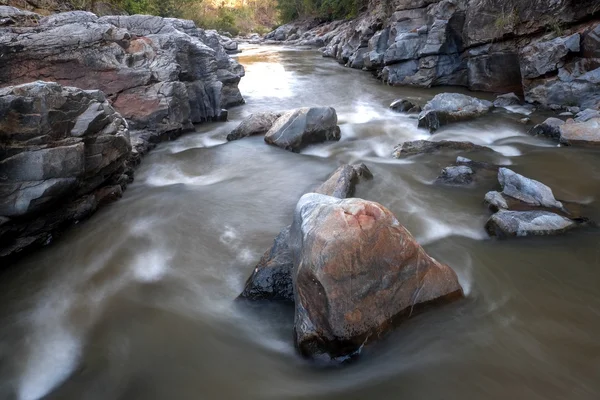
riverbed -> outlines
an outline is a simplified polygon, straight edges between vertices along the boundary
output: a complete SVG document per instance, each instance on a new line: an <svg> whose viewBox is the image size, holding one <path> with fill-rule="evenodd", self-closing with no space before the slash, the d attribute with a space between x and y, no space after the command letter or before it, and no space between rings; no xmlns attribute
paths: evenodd
<svg viewBox="0 0 600 400"><path fill-rule="evenodd" d="M451 164L459 153L417 156L398 160L391 157L394 147L403 141L430 138L413 117L389 111L388 106L398 96L423 104L440 91L461 91L455 88L415 89L384 86L368 73L345 68L316 51L269 46L247 46L238 58L247 71L239 86L248 104L230 110L229 122L198 125L196 132L158 146L143 161L123 198L98 212L47 247L0 275L0 399L18 400L195 399L309 399L313 400L462 399L592 400L600 398L600 233L589 227L564 236L513 240L490 240L483 227L490 214L482 202L486 192L497 187L496 179L484 179L472 187L451 187L434 183L442 168ZM379 202L389 208L433 257L455 268L468 298L413 317L380 342L367 348L359 361L342 368L318 369L295 354L293 343L293 307L268 303L246 304L235 301L252 270L281 228L291 223L292 212L299 197L319 185L339 164L365 162L375 178L358 186L356 196ZM529 136L521 114L501 109L474 121L447 126L434 135L433 140L467 140L493 148L497 153L470 153L469 158L501 164L550 186L558 199L579 204L584 215L600 221L600 153L593 150L557 147L553 141ZM225 136L251 112L284 110L303 106L333 106L337 111L343 139L312 146L297 155L265 144L261 136L227 143ZM545 116L532 114L534 122Z"/></svg>

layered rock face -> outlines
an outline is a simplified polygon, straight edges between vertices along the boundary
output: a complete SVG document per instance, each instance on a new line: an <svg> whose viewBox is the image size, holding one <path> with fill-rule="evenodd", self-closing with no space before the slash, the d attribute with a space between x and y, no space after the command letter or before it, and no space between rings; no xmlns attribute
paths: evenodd
<svg viewBox="0 0 600 400"><path fill-rule="evenodd" d="M368 12L353 21L331 23L314 27L310 24L296 24L279 28L270 38L276 40L291 40L295 43L325 46L323 54L353 68L372 70L390 85L410 85L422 87L441 85L455 85L467 87L472 90L524 94L528 101L545 105L578 106L584 108L596 108L600 101L600 9L597 0L534 0L396 0L391 2L371 1Z"/></svg>
<svg viewBox="0 0 600 400"><path fill-rule="evenodd" d="M7 256L31 245L45 243L51 240L54 232L64 225L87 217L102 203L119 197L131 178L131 172L128 163L131 153L131 147L127 121L111 107L103 93L99 91L88 91L46 82L36 82L28 84L0 89L0 170L2 174L0 185L0 257Z"/></svg>
<svg viewBox="0 0 600 400"><path fill-rule="evenodd" d="M410 234L386 208L376 203L360 199L342 200L318 194L309 194L302 197L297 206L291 231L291 246L294 259L295 337L297 347L304 356L312 358L341 358L353 355L371 336L376 337L390 329L397 318L431 302L462 297L462 290L455 272L449 267L429 257Z"/></svg>
<svg viewBox="0 0 600 400"><path fill-rule="evenodd" d="M54 81L67 86L101 90L110 100L112 104L128 121L133 132L144 132L133 136L141 136L146 139L150 136L189 129L193 123L222 118L224 108L244 102L236 85L244 74L243 67L227 55L216 32L199 29L190 21L147 16L111 16L99 18L93 14L85 12L68 12L45 17L8 7L0 7L0 18L10 13L13 23L0 29L0 53L3 61L0 65L0 85L18 84L41 79ZM27 22L21 22L14 16L20 13L27 16Z"/></svg>
<svg viewBox="0 0 600 400"><path fill-rule="evenodd" d="M89 12L65 12L44 17L36 13L6 6L0 6L0 88L0 136L1 189L0 196L0 257L13 255L30 246L49 243L63 228L90 215L100 205L119 196L133 176L132 167L158 141L176 136L200 122L227 119L226 108L244 102L237 85L244 73L243 67L229 57L223 45L231 41L212 31L199 30L192 21L146 16L109 16L100 18Z"/></svg>

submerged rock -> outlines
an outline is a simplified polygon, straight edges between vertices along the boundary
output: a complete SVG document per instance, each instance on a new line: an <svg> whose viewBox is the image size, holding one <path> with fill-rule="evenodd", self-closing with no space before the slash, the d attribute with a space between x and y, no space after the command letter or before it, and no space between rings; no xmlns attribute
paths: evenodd
<svg viewBox="0 0 600 400"><path fill-rule="evenodd" d="M260 113L253 113L243 120L232 132L227 135L227 140L230 141L241 139L250 136L264 134L269 131L277 119L281 117L282 113L272 112L262 112Z"/></svg>
<svg viewBox="0 0 600 400"><path fill-rule="evenodd" d="M449 267L429 257L410 234L387 209L379 204L359 199L342 200L317 194L308 194L301 198L296 208L291 234L294 262L295 304L295 343L302 356L314 359L343 359L356 354L369 339L375 339L389 330L400 317L407 317L426 304L461 298L463 293L455 272Z"/></svg>
<svg viewBox="0 0 600 400"><path fill-rule="evenodd" d="M297 152L310 144L328 141L338 141L341 137L341 132L337 122L337 115L335 110L331 107L314 107L312 108L302 108L285 112L273 125L269 131L265 134L265 142L282 148L290 151Z"/></svg>
<svg viewBox="0 0 600 400"><path fill-rule="evenodd" d="M397 99L391 103L389 108L394 111L406 113L421 113L421 107L408 100L404 99Z"/></svg>
<svg viewBox="0 0 600 400"><path fill-rule="evenodd" d="M472 183L474 179L475 171L471 167L464 165L457 166L450 166L443 169L440 175L436 180L438 183L442 183L452 185L467 185Z"/></svg>
<svg viewBox="0 0 600 400"><path fill-rule="evenodd" d="M418 141L413 141L405 142L395 148L393 155L396 158L413 155L422 154L436 153L444 151L460 151L465 152L484 151L489 152L493 151L491 148L474 144L471 142L447 141L446 140L438 141L416 140Z"/></svg>
<svg viewBox="0 0 600 400"><path fill-rule="evenodd" d="M469 120L483 115L489 112L492 106L491 102L456 93L443 93L436 96L426 104L419 116L419 120L418 127L427 128L430 132L434 132L444 125L454 122Z"/></svg>
<svg viewBox="0 0 600 400"><path fill-rule="evenodd" d="M279 300L293 302L293 288L292 279L293 259L289 245L290 237L290 225L282 230L275 240L272 247L266 251L245 284L245 288L239 297L251 300ZM372 175L368 168L363 164L345 165L340 167L321 185L314 191L317 193L338 198L345 198L353 195L357 184L364 180L372 179Z"/></svg>
<svg viewBox="0 0 600 400"><path fill-rule="evenodd" d="M502 210L493 215L488 221L486 225L486 230L490 236L505 237L544 236L562 234L578 226L579 223L566 217L547 211L508 211Z"/></svg>
<svg viewBox="0 0 600 400"><path fill-rule="evenodd" d="M9 218L0 227L0 257L11 255L35 244L44 244L65 225L89 216L100 204L114 198L118 198L129 181L130 168L128 162L131 152L131 147L127 122L111 106L103 93L99 91L86 91L53 83L40 81L32 83L0 89L0 140L2 144L0 166L2 177L0 184L0 219Z"/></svg>

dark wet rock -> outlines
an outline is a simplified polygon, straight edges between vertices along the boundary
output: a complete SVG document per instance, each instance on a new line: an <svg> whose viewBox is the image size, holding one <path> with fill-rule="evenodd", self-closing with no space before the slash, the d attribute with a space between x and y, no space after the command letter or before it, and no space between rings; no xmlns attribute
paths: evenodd
<svg viewBox="0 0 600 400"><path fill-rule="evenodd" d="M359 199L342 200L318 194L309 194L302 197L297 206L291 231L292 249L294 257L295 343L302 356L318 360L343 360L358 353L366 342L375 340L391 329L400 318L409 316L426 304L448 301L462 297L463 293L455 272L449 267L429 257L410 234L386 208L379 204Z"/></svg>
<svg viewBox="0 0 600 400"><path fill-rule="evenodd" d="M522 74L525 79L530 79L542 76L549 72L557 70L569 53L576 53L580 51L580 42L581 38L579 34L575 34L568 37L560 37L547 41L542 41L536 42L522 49L521 54L521 68Z"/></svg>
<svg viewBox="0 0 600 400"><path fill-rule="evenodd" d="M273 125L269 131L265 134L265 142L269 144L277 146L290 151L297 152L309 145L315 143L320 143L326 141L338 141L341 137L340 127L337 124L337 115L335 109L328 107L315 107L311 108L302 108L285 112Z"/></svg>
<svg viewBox="0 0 600 400"><path fill-rule="evenodd" d="M562 234L580 225L580 222L568 218L548 211L499 211L490 218L486 225L486 230L490 236L505 237L545 236Z"/></svg>
<svg viewBox="0 0 600 400"><path fill-rule="evenodd" d="M277 300L293 302L293 291L292 278L293 260L289 245L290 237L290 225L282 230L275 240L272 247L266 251L246 283L240 298L252 300ZM340 166L329 178L313 192L342 199L354 195L356 185L362 181L372 179L372 174L365 164Z"/></svg>
<svg viewBox="0 0 600 400"><path fill-rule="evenodd" d="M399 158L403 156L407 156L421 154L437 153L445 151L458 151L467 152L484 151L489 152L493 151L491 148L474 144L470 142L448 141L445 140L439 141L418 140L414 141L405 142L395 148L393 155L395 158Z"/></svg>
<svg viewBox="0 0 600 400"><path fill-rule="evenodd" d="M449 185L455 185L459 186L468 185L483 177L490 177L497 174L499 166L484 162L476 161L460 156L456 160L455 165L444 168L438 177L436 182Z"/></svg>
<svg viewBox="0 0 600 400"><path fill-rule="evenodd" d="M404 99L397 99L390 104L390 108L394 111L405 113L421 113L421 107L408 100Z"/></svg>
<svg viewBox="0 0 600 400"><path fill-rule="evenodd" d="M521 99L514 93L509 93L507 94L499 95L493 103L494 107L500 107L504 108L505 107L516 106L521 104Z"/></svg>
<svg viewBox="0 0 600 400"><path fill-rule="evenodd" d="M566 123L562 120L557 118L548 118L542 123L534 126L528 133L535 136L544 136L555 140L559 140L561 135L560 132L560 127Z"/></svg>
<svg viewBox="0 0 600 400"><path fill-rule="evenodd" d="M457 93L443 93L436 96L426 104L419 116L419 121L418 126L429 129L430 132L434 132L444 125L451 123L473 119L486 114L490 111L492 105L489 101L483 100Z"/></svg>
<svg viewBox="0 0 600 400"><path fill-rule="evenodd" d="M277 119L281 117L282 113L272 112L262 112L260 113L253 113L243 120L232 132L227 135L227 140L230 141L237 140L248 136L265 134L269 131Z"/></svg>
<svg viewBox="0 0 600 400"><path fill-rule="evenodd" d="M444 168L439 176L436 181L440 183L451 185L468 185L473 183L475 171L471 167L464 165L457 166L452 166Z"/></svg>
<svg viewBox="0 0 600 400"><path fill-rule="evenodd" d="M564 145L585 146L600 146L600 117L596 118L589 119L585 122L575 122L571 120L559 127L560 133L560 143Z"/></svg>
<svg viewBox="0 0 600 400"><path fill-rule="evenodd" d="M101 91L86 91L53 83L39 81L32 83L0 89L0 140L3 144L0 154L0 168L2 175L0 186L0 215L10 220L0 226L0 257L12 255L33 244L44 244L64 226L79 220L82 214L86 216L101 205L122 194L122 186L117 191L116 184L122 175L128 173L131 147L127 122L112 107ZM83 198L87 199L83 208L90 212L83 213L80 206L76 206Z"/></svg>

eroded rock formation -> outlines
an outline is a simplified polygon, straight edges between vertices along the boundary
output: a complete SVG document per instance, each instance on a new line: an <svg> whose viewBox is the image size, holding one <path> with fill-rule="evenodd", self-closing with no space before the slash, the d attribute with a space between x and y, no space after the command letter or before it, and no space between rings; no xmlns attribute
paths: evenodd
<svg viewBox="0 0 600 400"><path fill-rule="evenodd" d="M319 24L314 21L294 23L280 27L266 38L273 40L287 40L293 43L323 47L323 56L331 57L352 68L371 70L389 84L425 87L440 85L454 85L467 87L472 90L524 94L527 101L544 105L577 106L583 108L598 108L600 101L600 8L596 0L534 0L394 0L390 2L371 1L367 12L353 20Z"/></svg>

